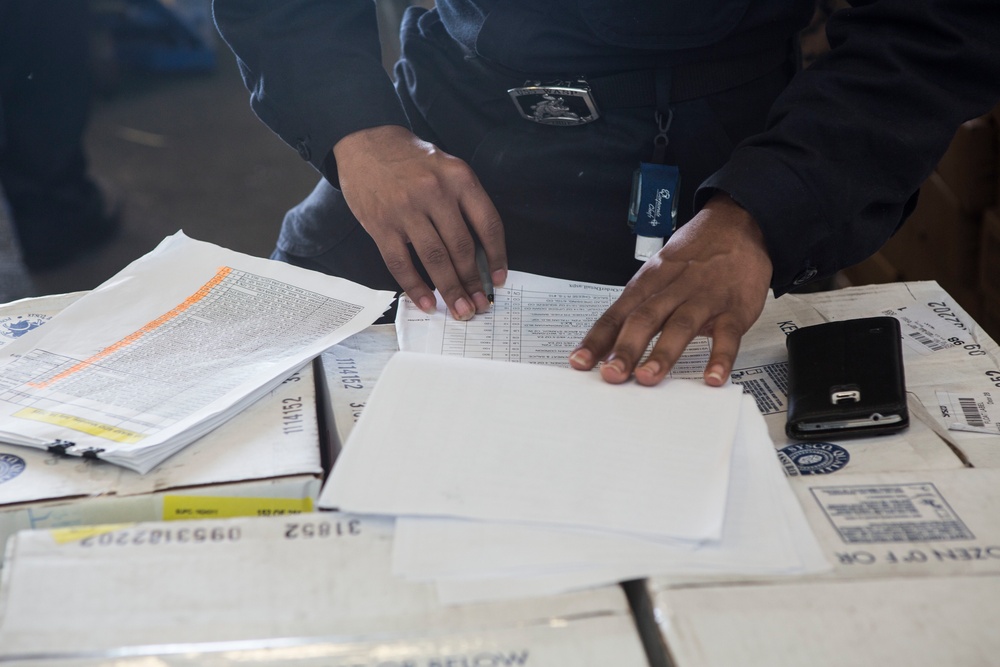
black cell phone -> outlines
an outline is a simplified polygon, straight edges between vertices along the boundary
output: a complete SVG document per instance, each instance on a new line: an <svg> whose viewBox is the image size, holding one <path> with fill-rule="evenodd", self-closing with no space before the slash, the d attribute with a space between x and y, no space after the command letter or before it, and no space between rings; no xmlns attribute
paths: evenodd
<svg viewBox="0 0 1000 667"><path fill-rule="evenodd" d="M904 429L909 424L899 322L894 317L875 317L830 322L795 330L786 337L789 365L789 404L785 434L794 439L840 438L891 433Z"/></svg>

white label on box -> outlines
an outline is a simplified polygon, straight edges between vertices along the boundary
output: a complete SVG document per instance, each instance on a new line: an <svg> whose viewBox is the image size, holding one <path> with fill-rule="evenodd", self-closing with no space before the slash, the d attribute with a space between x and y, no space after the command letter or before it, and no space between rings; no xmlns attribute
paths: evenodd
<svg viewBox="0 0 1000 667"><path fill-rule="evenodd" d="M933 483L912 483L825 487L812 487L810 491L843 541L848 544L945 541L971 539L975 537L944 499Z"/></svg>
<svg viewBox="0 0 1000 667"><path fill-rule="evenodd" d="M968 332L957 318L948 319L933 311L930 307L921 305L911 305L893 309L882 310L882 314L896 318L900 324L903 346L922 355L928 355L939 351L966 344L969 338Z"/></svg>
<svg viewBox="0 0 1000 667"><path fill-rule="evenodd" d="M935 391L941 416L949 430L966 431L993 434L1000 434L1000 406L992 395L995 392L969 389L956 391Z"/></svg>
<svg viewBox="0 0 1000 667"><path fill-rule="evenodd" d="M787 361L758 366L733 370L731 374L732 382L740 385L744 392L753 396L761 413L765 415L787 412L788 366Z"/></svg>

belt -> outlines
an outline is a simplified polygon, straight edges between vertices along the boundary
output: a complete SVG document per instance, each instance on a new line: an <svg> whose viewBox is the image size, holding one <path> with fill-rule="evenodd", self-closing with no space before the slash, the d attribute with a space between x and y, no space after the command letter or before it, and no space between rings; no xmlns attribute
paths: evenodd
<svg viewBox="0 0 1000 667"><path fill-rule="evenodd" d="M550 125L578 125L592 122L600 117L600 110L620 108L653 107L666 113L671 104L697 99L737 87L763 76L788 63L791 55L787 46L782 43L781 48L724 61L691 63L673 66L629 71L597 76L582 76L546 82L539 78L527 77L524 85L507 90L523 119Z"/></svg>

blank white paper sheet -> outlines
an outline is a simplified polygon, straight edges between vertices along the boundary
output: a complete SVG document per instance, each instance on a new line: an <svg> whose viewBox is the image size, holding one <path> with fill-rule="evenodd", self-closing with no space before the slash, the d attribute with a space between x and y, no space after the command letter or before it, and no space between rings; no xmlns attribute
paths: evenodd
<svg viewBox="0 0 1000 667"><path fill-rule="evenodd" d="M607 384L595 373L517 363L399 352L388 363L321 494L320 507L350 512L404 516L429 516L581 527L644 535L648 537L697 542L721 538L732 452L743 392L736 386L712 388L700 381L671 379L655 387Z"/></svg>

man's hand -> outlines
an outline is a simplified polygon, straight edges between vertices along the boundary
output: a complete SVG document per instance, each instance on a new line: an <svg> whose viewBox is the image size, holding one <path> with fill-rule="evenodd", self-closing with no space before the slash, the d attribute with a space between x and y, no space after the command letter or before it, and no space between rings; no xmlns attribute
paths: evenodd
<svg viewBox="0 0 1000 667"><path fill-rule="evenodd" d="M489 307L475 259L475 242L470 227L482 244L495 285L502 285L507 277L507 262L503 227L499 214L469 166L464 162L419 139L407 129L399 126L382 126L351 133L334 146L341 189L349 207L377 245L388 269L409 297L425 312L434 312L436 297L415 268L408 247L410 243L455 319L468 320L477 312L485 312Z"/></svg>
<svg viewBox="0 0 1000 667"><path fill-rule="evenodd" d="M590 370L602 359L606 360L600 371L603 379L612 383L624 382L634 373L636 380L642 385L654 385L663 380L694 336L707 334L713 338L713 349L704 373L705 382L713 387L724 384L732 369L742 336L757 319L762 311L770 284L772 265L759 227L750 215L727 196L722 194L714 196L693 219L678 230L656 256L647 261L626 287L621 296L599 319L570 357L571 366L581 370ZM658 332L660 337L650 355L640 367L636 367L648 344Z"/></svg>

